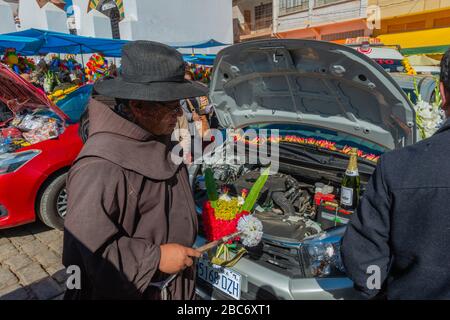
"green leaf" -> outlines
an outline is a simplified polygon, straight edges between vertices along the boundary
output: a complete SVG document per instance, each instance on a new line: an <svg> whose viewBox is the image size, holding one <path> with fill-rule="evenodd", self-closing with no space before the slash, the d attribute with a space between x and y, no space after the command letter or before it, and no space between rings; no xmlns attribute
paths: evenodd
<svg viewBox="0 0 450 320"><path fill-rule="evenodd" d="M215 183L213 172L211 168L207 168L205 171L205 184L207 191L208 198L210 202L212 207L215 208L216 206L216 201L217 201L219 197L218 195L216 181Z"/></svg>
<svg viewBox="0 0 450 320"><path fill-rule="evenodd" d="M251 212L259 196L259 195L267 180L270 172L270 166L263 171L263 172L252 187L240 211L244 211Z"/></svg>

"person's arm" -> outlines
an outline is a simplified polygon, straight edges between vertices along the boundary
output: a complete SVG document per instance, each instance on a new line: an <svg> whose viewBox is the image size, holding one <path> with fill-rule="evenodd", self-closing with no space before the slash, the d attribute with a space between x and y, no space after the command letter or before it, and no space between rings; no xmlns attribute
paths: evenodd
<svg viewBox="0 0 450 320"><path fill-rule="evenodd" d="M188 122L190 122L195 121L192 119L192 115L193 115L190 109L189 108L187 101L187 99L182 99L184 100L180 100L180 104L183 110L183 112Z"/></svg>
<svg viewBox="0 0 450 320"><path fill-rule="evenodd" d="M126 209L124 197L134 196L128 186L121 170L115 166L102 160L95 162L91 162L80 166L70 173L68 184L68 211L65 223L65 241L71 241L77 248L85 269L97 292L109 293L113 296L132 296L139 292L144 292L158 268L160 260L160 247L145 239L131 238L121 230L117 222L122 217Z"/></svg>
<svg viewBox="0 0 450 320"><path fill-rule="evenodd" d="M385 181L382 157L367 186L367 189L355 214L348 226L342 241L342 258L347 274L353 281L356 289L366 298L373 298L380 292L379 288L373 288L378 282L381 286L386 279L389 269L391 257L391 253L389 245L390 219L391 200L388 188ZM375 279L378 273L373 270L379 270L380 279Z"/></svg>

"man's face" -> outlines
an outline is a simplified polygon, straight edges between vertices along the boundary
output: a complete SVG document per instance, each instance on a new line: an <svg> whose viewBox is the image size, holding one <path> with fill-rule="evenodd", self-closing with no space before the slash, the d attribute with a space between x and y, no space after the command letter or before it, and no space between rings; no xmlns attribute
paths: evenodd
<svg viewBox="0 0 450 320"><path fill-rule="evenodd" d="M177 118L183 115L182 109L178 100L167 102L160 102L142 101L132 100L130 103L130 108L136 122L140 126L152 134L158 136L167 135L171 135L177 123Z"/></svg>

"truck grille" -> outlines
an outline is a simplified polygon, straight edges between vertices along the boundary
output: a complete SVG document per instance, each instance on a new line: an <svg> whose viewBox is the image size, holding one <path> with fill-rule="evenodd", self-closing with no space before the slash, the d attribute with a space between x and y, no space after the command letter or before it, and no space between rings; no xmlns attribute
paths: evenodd
<svg viewBox="0 0 450 320"><path fill-rule="evenodd" d="M300 260L299 250L296 248L286 247L263 241L261 245L255 248L249 248L249 258L257 263L262 265L274 271L290 277L291 278L302 278L306 276Z"/></svg>

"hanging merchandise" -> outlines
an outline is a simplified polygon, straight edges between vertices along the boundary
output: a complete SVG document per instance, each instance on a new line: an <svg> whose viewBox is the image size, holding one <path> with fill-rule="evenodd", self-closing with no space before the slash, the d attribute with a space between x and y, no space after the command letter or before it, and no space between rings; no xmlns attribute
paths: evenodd
<svg viewBox="0 0 450 320"><path fill-rule="evenodd" d="M1 62L7 65L12 70L19 75L24 74L31 74L36 68L35 64L33 59L24 57L19 55L14 48L10 48L5 50L5 54Z"/></svg>
<svg viewBox="0 0 450 320"><path fill-rule="evenodd" d="M194 81L198 81L207 84L209 84L211 80L211 74L212 68L207 66L196 64L191 63L187 63L187 70L191 75Z"/></svg>
<svg viewBox="0 0 450 320"><path fill-rule="evenodd" d="M109 76L109 69L108 62L104 57L103 55L99 54L93 54L89 60L86 65L85 71L88 83L89 82L94 82L99 79L105 76Z"/></svg>
<svg viewBox="0 0 450 320"><path fill-rule="evenodd" d="M80 81L80 83L84 83L84 74L83 69L81 64L76 60L74 55L67 55L65 59L66 63L66 66L70 74L70 77L73 83L75 81Z"/></svg>
<svg viewBox="0 0 450 320"><path fill-rule="evenodd" d="M81 66L75 59L74 55L69 55L62 59L55 55L53 55L46 68L48 71L44 72L43 88L51 101L55 103L65 98L69 94L77 90L83 84L84 76Z"/></svg>

